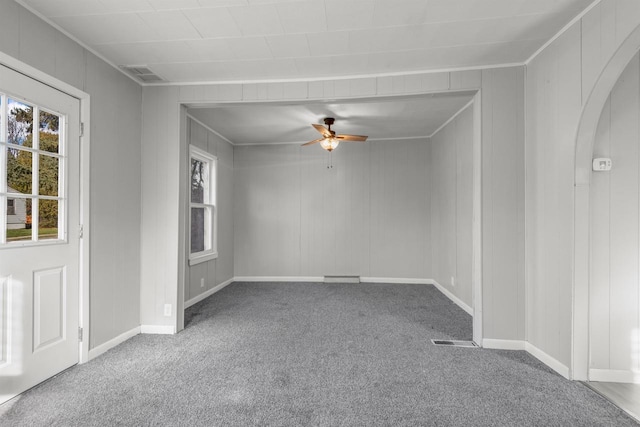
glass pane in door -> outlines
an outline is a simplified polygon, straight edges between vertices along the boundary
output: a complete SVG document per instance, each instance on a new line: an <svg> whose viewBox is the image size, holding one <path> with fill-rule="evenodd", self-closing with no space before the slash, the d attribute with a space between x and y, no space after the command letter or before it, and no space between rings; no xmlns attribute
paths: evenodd
<svg viewBox="0 0 640 427"><path fill-rule="evenodd" d="M59 128L60 118L58 115L41 110L39 114L39 149L46 152L57 153L59 152Z"/></svg>
<svg viewBox="0 0 640 427"><path fill-rule="evenodd" d="M38 237L39 240L50 239L58 239L58 224L59 200L40 200L39 202L39 210Z"/></svg>
<svg viewBox="0 0 640 427"><path fill-rule="evenodd" d="M32 163L33 159L32 153L21 149L8 147L6 150L6 157L7 161L6 168L6 172L7 192L11 193L32 194L32 175L33 167Z"/></svg>

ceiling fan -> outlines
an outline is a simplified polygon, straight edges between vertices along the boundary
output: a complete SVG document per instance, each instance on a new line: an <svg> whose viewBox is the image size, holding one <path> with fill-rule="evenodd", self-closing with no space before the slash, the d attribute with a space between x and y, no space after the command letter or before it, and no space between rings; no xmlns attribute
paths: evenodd
<svg viewBox="0 0 640 427"><path fill-rule="evenodd" d="M304 146L311 145L320 142L322 148L330 152L334 150L338 146L341 141L358 142L366 141L369 136L355 135L336 135L335 131L331 130L331 127L334 123L335 119L327 116L324 120L324 122L327 127L317 124L311 124L323 137L306 143L301 145Z"/></svg>

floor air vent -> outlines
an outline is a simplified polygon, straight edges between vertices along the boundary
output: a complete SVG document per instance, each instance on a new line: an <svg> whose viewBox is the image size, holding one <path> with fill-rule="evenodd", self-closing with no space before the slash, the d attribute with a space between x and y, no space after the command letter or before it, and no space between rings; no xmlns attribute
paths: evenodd
<svg viewBox="0 0 640 427"><path fill-rule="evenodd" d="M434 345L441 346L461 347L474 348L478 348L477 344L476 344L472 341L447 340L437 340L433 339L431 340Z"/></svg>
<svg viewBox="0 0 640 427"><path fill-rule="evenodd" d="M360 276L324 276L324 283L360 283Z"/></svg>

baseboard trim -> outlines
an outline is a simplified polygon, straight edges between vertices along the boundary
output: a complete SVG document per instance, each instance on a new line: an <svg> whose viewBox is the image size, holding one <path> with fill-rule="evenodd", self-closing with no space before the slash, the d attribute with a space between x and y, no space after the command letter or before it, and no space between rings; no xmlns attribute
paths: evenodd
<svg viewBox="0 0 640 427"><path fill-rule="evenodd" d="M123 333L112 339L89 350L88 355L88 361L89 361L103 354L112 348L116 347L116 346L141 333L141 326L136 327Z"/></svg>
<svg viewBox="0 0 640 427"><path fill-rule="evenodd" d="M234 282L234 278L225 281L217 285L211 289L189 300L184 302L184 307L185 309L203 300L217 292L221 290L230 284Z"/></svg>
<svg viewBox="0 0 640 427"><path fill-rule="evenodd" d="M176 329L174 325L141 325L141 332L139 333L146 334L176 334Z"/></svg>
<svg viewBox="0 0 640 427"><path fill-rule="evenodd" d="M380 277L360 277L360 283L379 283L402 284L424 284L433 285L442 293L462 309L473 317L473 309L456 296L433 279L415 278L402 278ZM239 276L233 278L230 282L319 282L324 283L324 276ZM185 302L185 309L188 305L192 300Z"/></svg>
<svg viewBox="0 0 640 427"><path fill-rule="evenodd" d="M569 368L554 358L538 348L529 342L525 342L525 350L546 365L555 371L566 379L570 379L570 372Z"/></svg>
<svg viewBox="0 0 640 427"><path fill-rule="evenodd" d="M601 369L589 369L589 381L602 382L610 382L625 383L640 384L640 374L632 371L617 370Z"/></svg>
<svg viewBox="0 0 640 427"><path fill-rule="evenodd" d="M466 303L456 296L450 291L436 281L432 279L432 284L442 293L446 296L461 308L470 315L473 316L474 314L473 308L466 304Z"/></svg>
<svg viewBox="0 0 640 427"><path fill-rule="evenodd" d="M360 281L363 283L378 283L401 284L432 284L435 282L431 279L409 278L400 278L378 277L361 277Z"/></svg>
<svg viewBox="0 0 640 427"><path fill-rule="evenodd" d="M232 281L239 282L320 282L320 283L324 282L324 276L259 276L238 276L234 277Z"/></svg>
<svg viewBox="0 0 640 427"><path fill-rule="evenodd" d="M570 380L569 372L569 368L554 358L527 341L521 340L483 339L482 347L489 349L516 350L524 350L565 378Z"/></svg>
<svg viewBox="0 0 640 427"><path fill-rule="evenodd" d="M525 341L521 340L512 340L492 339L488 339L484 338L482 344L483 348L491 349L512 350L526 350L526 345Z"/></svg>

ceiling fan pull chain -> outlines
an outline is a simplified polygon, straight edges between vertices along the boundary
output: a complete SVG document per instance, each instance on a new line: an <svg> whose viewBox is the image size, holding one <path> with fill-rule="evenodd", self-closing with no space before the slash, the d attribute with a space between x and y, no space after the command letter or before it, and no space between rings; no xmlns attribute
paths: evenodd
<svg viewBox="0 0 640 427"><path fill-rule="evenodd" d="M331 169L333 168L332 159L332 151L330 151L329 154L329 163L328 161L327 169Z"/></svg>

